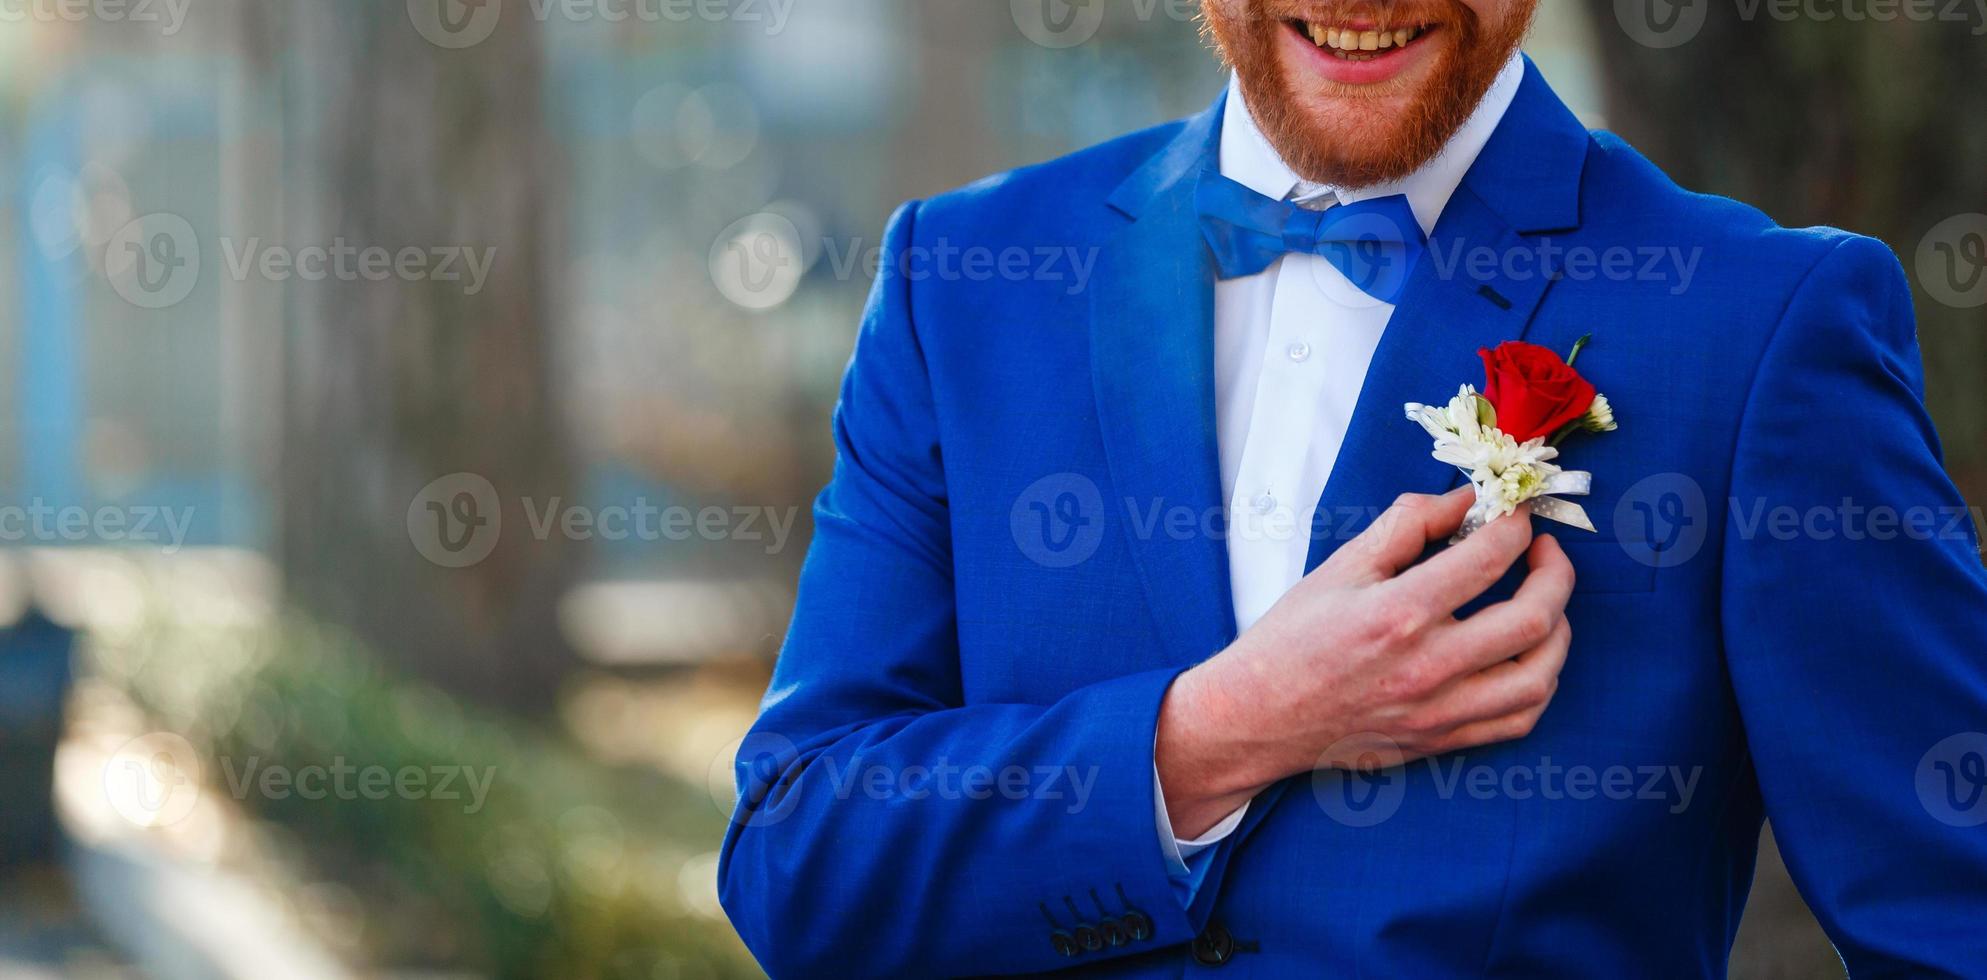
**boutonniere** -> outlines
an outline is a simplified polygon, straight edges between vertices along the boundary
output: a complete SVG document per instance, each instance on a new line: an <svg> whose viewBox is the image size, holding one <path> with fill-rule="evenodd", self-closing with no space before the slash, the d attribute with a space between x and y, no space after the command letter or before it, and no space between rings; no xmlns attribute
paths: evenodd
<svg viewBox="0 0 1987 980"><path fill-rule="evenodd" d="M1465 384L1446 407L1407 403L1406 414L1435 438L1434 459L1457 466L1470 478L1477 496L1456 541L1529 501L1534 515L1589 531L1596 530L1581 505L1559 498L1589 494L1592 480L1589 472L1566 470L1551 462L1559 457L1558 445L1575 432L1610 432L1617 428L1609 401L1572 367L1592 335L1582 338L1563 361L1553 350L1515 340L1480 352L1487 373L1483 392Z"/></svg>

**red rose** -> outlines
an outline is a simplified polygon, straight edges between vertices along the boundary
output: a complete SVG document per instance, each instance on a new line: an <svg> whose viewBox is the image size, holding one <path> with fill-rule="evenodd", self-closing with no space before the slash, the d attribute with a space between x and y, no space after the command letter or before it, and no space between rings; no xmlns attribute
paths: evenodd
<svg viewBox="0 0 1987 980"><path fill-rule="evenodd" d="M1497 413L1497 428L1521 442L1550 435L1584 416L1595 400L1597 390L1552 350L1534 344L1512 341L1479 352L1486 369L1486 382L1483 394Z"/></svg>

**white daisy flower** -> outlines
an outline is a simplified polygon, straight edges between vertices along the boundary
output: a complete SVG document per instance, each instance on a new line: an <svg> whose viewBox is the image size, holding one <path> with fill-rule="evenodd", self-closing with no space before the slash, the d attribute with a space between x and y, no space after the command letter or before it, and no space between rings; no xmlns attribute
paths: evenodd
<svg viewBox="0 0 1987 980"><path fill-rule="evenodd" d="M1597 394L1581 424L1586 431L1598 433L1616 431L1618 427L1610 403L1604 394Z"/></svg>

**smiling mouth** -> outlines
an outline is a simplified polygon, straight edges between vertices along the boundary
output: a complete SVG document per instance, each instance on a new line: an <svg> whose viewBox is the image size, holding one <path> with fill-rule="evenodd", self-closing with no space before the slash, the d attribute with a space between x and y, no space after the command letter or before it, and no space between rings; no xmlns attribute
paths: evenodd
<svg viewBox="0 0 1987 980"><path fill-rule="evenodd" d="M1342 26L1317 21L1286 21L1288 26L1322 50L1342 60L1355 62L1368 61L1391 54L1411 44L1434 28L1431 24L1393 28Z"/></svg>

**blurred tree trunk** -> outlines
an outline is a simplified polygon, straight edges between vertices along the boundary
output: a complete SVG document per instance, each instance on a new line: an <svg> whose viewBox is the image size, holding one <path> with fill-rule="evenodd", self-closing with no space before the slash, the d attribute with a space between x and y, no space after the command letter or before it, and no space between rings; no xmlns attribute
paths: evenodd
<svg viewBox="0 0 1987 980"><path fill-rule="evenodd" d="M549 707L573 658L559 631L555 607L574 574L578 548L555 530L540 541L525 508L573 498L574 464L565 448L553 361L562 222L561 183L546 126L539 24L528 16L503 16L488 38L461 50L434 45L414 27L405 2L322 3L292 0L263 25L262 36L278 40L290 129L286 134L286 240L294 247L339 245L426 250L432 263L457 245L494 259L479 292L458 262L459 281L419 275L289 282L279 529L287 593L308 612L357 632L392 663L473 697L530 712ZM463 495L476 481L463 478L423 496L431 481L463 472L487 480L495 496Z"/></svg>
<svg viewBox="0 0 1987 980"><path fill-rule="evenodd" d="M1987 126L1987 65L1976 30L1987 29L1968 6L1965 20L1780 20L1771 15L1772 6L1686 0L1707 12L1702 29L1687 42L1662 50L1638 43L1622 28L1615 11L1646 4L1667 15L1676 9L1671 0L1632 0L1594 6L1611 126L1687 188L1734 197L1761 208L1785 225L1829 224L1881 238L1892 246L1912 276L1928 375L1928 398L1946 444L1949 467L1976 505L1987 496L1987 404L1975 393L1987 363L1987 308L1956 309L1926 290L1923 279L1942 270L1917 268L1918 245L1939 222L1958 213L1987 212Z"/></svg>

